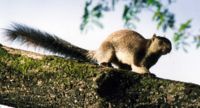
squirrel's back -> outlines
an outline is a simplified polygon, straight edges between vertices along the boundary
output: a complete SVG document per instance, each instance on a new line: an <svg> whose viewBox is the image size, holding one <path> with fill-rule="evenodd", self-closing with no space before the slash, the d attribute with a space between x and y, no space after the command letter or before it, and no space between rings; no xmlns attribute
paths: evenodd
<svg viewBox="0 0 200 108"><path fill-rule="evenodd" d="M112 43L115 48L115 50L123 50L124 48L127 49L133 49L140 46L140 47L145 45L147 43L147 39L145 39L142 35L135 31L127 29L123 29L125 30L120 30L112 33L107 37L105 41L108 42Z"/></svg>

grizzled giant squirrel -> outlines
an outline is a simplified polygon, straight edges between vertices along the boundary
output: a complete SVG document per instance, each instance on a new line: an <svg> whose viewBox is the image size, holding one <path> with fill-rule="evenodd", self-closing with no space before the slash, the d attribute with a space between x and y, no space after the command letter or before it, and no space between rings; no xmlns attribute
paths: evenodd
<svg viewBox="0 0 200 108"><path fill-rule="evenodd" d="M141 35L135 31L131 30L120 30L113 33L106 38L102 43L98 49L93 51L89 51L85 49L80 48L68 42L61 39L54 35L49 34L45 32L28 27L24 25L17 24L13 24L11 29L6 29L7 36L11 39L21 38L22 42L26 42L43 47L55 53L59 53L65 56L65 57L69 57L81 60L89 61L93 61L96 60L98 64L103 65L110 66L114 65L118 67L118 68L122 68L127 67L127 69L130 68L135 72L140 73L148 73L150 68L151 67L156 63L161 56L166 54L170 52L172 47L171 48L171 43L167 38L154 35L151 39L146 39Z"/></svg>

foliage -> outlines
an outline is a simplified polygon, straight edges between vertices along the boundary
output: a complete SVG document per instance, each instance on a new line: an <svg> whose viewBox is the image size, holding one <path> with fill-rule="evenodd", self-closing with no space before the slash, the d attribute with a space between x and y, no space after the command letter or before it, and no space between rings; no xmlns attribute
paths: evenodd
<svg viewBox="0 0 200 108"><path fill-rule="evenodd" d="M190 45L188 44L187 40L189 37L188 33L185 31L192 26L190 24L192 20L189 20L185 22L186 23L181 24L178 30L174 33L173 42L175 43L176 49L179 49L181 47L186 53L187 51L186 47Z"/></svg>
<svg viewBox="0 0 200 108"><path fill-rule="evenodd" d="M199 48L200 46L200 35L196 36L194 38L194 43L196 43L196 48Z"/></svg>
<svg viewBox="0 0 200 108"><path fill-rule="evenodd" d="M84 11L83 20L81 26L80 24L80 29L83 30L88 27L90 23L93 23L97 25L102 28L103 28L103 25L97 20L103 16L103 11L107 11L107 6L103 6L105 5L102 3L100 3L95 6L91 9L90 8L90 7L92 3L92 1L86 1Z"/></svg>
<svg viewBox="0 0 200 108"><path fill-rule="evenodd" d="M157 29L162 29L163 33L170 29L174 32L173 41L175 44L176 49L182 48L185 52L188 49L185 47L189 45L188 40L189 35L187 34L189 29L191 25L191 19L182 24L178 27L176 27L176 21L175 14L173 13L169 10L169 6L174 3L175 3L175 0L168 0L164 1L154 0L100 0L96 1L92 0L86 0L85 3L84 13L82 18L82 22L80 26L81 31L85 30L91 27L92 27L93 24L103 29L103 25L100 21L103 17L106 12L114 11L115 10L115 6L120 3L123 3L124 7L123 8L122 20L126 28L134 28L135 26L135 22L133 21L138 21L140 18L137 16L143 11L148 11L152 12L153 15L152 20L156 23L157 27ZM196 45L198 49L200 46L200 38L197 36L193 36L192 38L193 41Z"/></svg>

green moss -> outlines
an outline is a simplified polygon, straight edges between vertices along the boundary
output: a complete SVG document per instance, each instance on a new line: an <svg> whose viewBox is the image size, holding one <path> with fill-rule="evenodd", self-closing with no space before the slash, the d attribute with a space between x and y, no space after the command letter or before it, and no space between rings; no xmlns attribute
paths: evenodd
<svg viewBox="0 0 200 108"><path fill-rule="evenodd" d="M34 59L24 56L19 55L17 54L12 56L5 51L5 50L1 48L0 51L1 61L3 62L17 71L21 72L23 74L33 73L40 72L57 72L58 74L61 73L63 74L63 72L75 78L80 78L82 79L87 77L88 76L93 75L93 74L96 69L91 67L95 67L94 65L90 65L87 63L81 63L77 61L70 60L66 60L62 58L54 56L49 56L45 57L41 60Z"/></svg>

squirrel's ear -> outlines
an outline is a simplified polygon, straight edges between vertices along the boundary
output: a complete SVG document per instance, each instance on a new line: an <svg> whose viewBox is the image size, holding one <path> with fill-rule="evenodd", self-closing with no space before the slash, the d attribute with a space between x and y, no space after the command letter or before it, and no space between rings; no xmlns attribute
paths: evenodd
<svg viewBox="0 0 200 108"><path fill-rule="evenodd" d="M152 40L153 40L157 37L156 34L153 34Z"/></svg>
<svg viewBox="0 0 200 108"><path fill-rule="evenodd" d="M156 36L155 32L153 35L153 38L157 37Z"/></svg>

